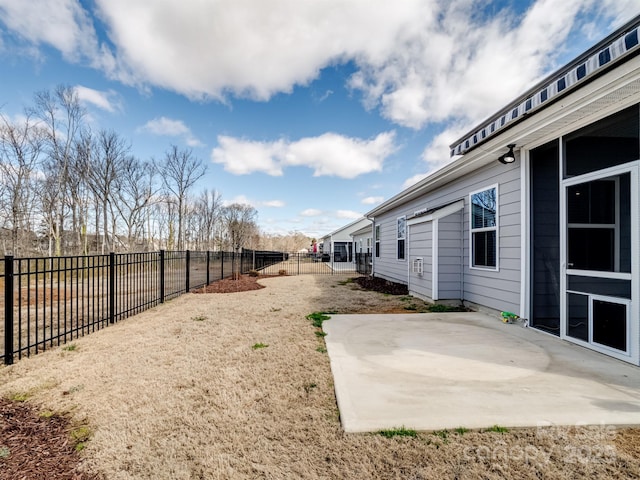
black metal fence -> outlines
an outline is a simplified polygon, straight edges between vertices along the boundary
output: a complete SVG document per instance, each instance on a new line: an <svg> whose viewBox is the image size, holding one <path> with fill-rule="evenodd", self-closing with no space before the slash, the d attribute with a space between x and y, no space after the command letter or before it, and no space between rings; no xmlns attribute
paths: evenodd
<svg viewBox="0 0 640 480"><path fill-rule="evenodd" d="M0 339L4 338L2 354L5 364L12 364L14 360L56 347L148 309L190 291L230 276L236 272L245 273L255 269L262 274L283 275L357 273L352 262L334 262L332 256L245 250L238 254L229 252L163 251L139 253L39 258L15 258L7 255L0 264L0 282L4 282L4 296L0 296L0 301L4 301L4 321L0 323Z"/></svg>
<svg viewBox="0 0 640 480"><path fill-rule="evenodd" d="M364 275L370 275L372 271L372 253L356 253L355 258L355 266L357 273Z"/></svg>

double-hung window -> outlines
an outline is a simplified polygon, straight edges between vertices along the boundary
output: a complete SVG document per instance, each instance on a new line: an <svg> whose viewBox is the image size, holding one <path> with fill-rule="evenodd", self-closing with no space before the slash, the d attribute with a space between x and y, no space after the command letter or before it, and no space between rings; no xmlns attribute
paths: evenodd
<svg viewBox="0 0 640 480"><path fill-rule="evenodd" d="M397 220L397 259L405 259L405 251L406 229L406 217L398 217Z"/></svg>
<svg viewBox="0 0 640 480"><path fill-rule="evenodd" d="M497 185L490 188L470 194L470 225L471 247L471 267L487 269L497 270L498 266L497 260L498 254L498 187Z"/></svg>
<svg viewBox="0 0 640 480"><path fill-rule="evenodd" d="M376 224L375 229L375 234L374 232L375 238L375 257L380 257L380 226Z"/></svg>

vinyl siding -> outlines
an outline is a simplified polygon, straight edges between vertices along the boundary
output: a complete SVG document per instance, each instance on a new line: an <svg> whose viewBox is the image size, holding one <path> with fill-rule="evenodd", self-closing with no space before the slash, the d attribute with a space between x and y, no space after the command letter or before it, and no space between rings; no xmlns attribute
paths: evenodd
<svg viewBox="0 0 640 480"><path fill-rule="evenodd" d="M423 275L414 274L409 268L410 283L410 293L414 294L418 297L432 299L432 277L433 267L432 263L433 249L433 231L431 221L419 224L409 226L409 266L418 257L423 257Z"/></svg>
<svg viewBox="0 0 640 480"><path fill-rule="evenodd" d="M514 164L507 166L495 162L423 196L382 214L375 218L375 223L380 226L381 238L380 257L374 259L374 275L403 284L408 284L408 269L407 260L396 260L396 219L401 216L411 217L416 211L427 208L432 209L463 199L465 203L462 222L462 236L456 243L451 245L443 240L439 246L445 253L450 253L450 262L457 256L445 249L450 248L457 253L458 259L462 248L464 264L462 274L463 296L464 300L498 310L519 311L520 291L520 210L520 163L518 159ZM469 193L487 188L497 184L498 188L499 229L498 234L498 270L470 269L469 264ZM443 294L453 288L454 280L450 286L442 282L439 288L444 288ZM412 225L408 240L410 245L416 227ZM443 274L447 275L455 272L444 270ZM443 263L450 266L454 263ZM411 253L411 245L407 251Z"/></svg>
<svg viewBox="0 0 640 480"><path fill-rule="evenodd" d="M462 256L463 248L463 217L462 210L453 214L438 220L439 245L438 246L438 300L456 300L462 298L462 281L464 260Z"/></svg>

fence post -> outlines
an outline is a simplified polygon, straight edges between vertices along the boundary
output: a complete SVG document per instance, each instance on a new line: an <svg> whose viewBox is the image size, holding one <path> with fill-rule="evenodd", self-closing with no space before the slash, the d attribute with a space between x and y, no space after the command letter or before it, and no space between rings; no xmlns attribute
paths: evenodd
<svg viewBox="0 0 640 480"><path fill-rule="evenodd" d="M211 251L207 250L206 255L206 285L209 285L210 281L210 252Z"/></svg>
<svg viewBox="0 0 640 480"><path fill-rule="evenodd" d="M13 356L14 344L13 340L14 336L14 320L13 313L14 307L13 303L14 299L13 293L14 287L14 272L13 268L14 264L14 257L10 255L4 258L5 285L4 298L5 305L4 340L4 361L5 365L9 365L13 364Z"/></svg>
<svg viewBox="0 0 640 480"><path fill-rule="evenodd" d="M164 303L165 297L165 250L160 250L159 254L160 258L159 260L160 262L160 303Z"/></svg>
<svg viewBox="0 0 640 480"><path fill-rule="evenodd" d="M109 291L110 295L109 302L109 307L110 311L109 318L109 323L115 323L115 307L116 303L115 280L116 270L115 266L116 258L114 252L110 252L109 279Z"/></svg>
<svg viewBox="0 0 640 480"><path fill-rule="evenodd" d="M221 250L220 252L221 264L221 269L220 280L223 279L224 279L224 260L225 252Z"/></svg>
<svg viewBox="0 0 640 480"><path fill-rule="evenodd" d="M190 281L190 250L186 250L185 263L185 293L189 293Z"/></svg>

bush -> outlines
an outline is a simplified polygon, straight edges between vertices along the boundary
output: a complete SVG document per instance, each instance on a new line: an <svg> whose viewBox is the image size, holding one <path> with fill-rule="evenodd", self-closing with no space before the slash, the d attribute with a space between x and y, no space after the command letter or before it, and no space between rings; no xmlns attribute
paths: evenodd
<svg viewBox="0 0 640 480"><path fill-rule="evenodd" d="M281 276L283 276L287 275L287 271L284 269L280 269L282 270L279 270L278 274Z"/></svg>
<svg viewBox="0 0 640 480"><path fill-rule="evenodd" d="M253 277L257 277L259 276L259 272L256 270L250 270L248 273L249 276Z"/></svg>

